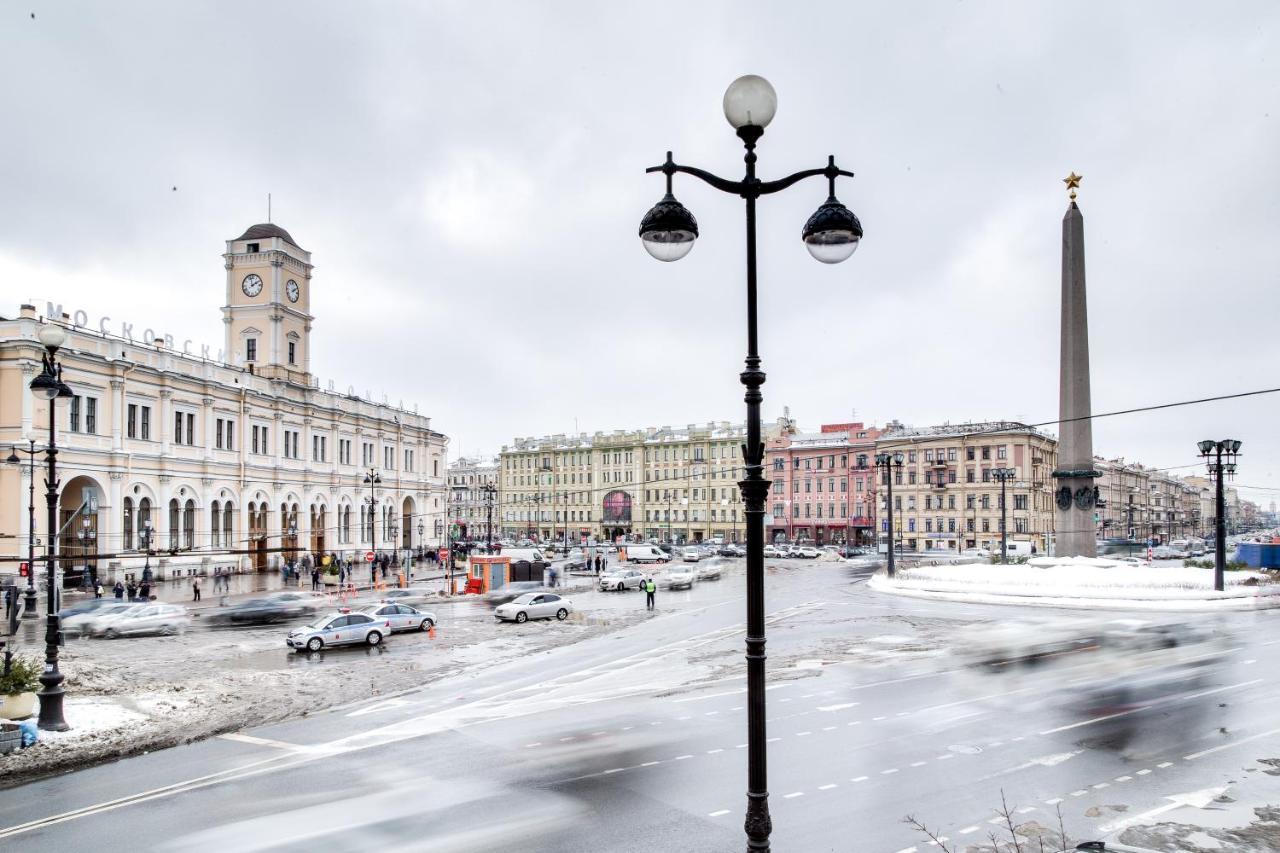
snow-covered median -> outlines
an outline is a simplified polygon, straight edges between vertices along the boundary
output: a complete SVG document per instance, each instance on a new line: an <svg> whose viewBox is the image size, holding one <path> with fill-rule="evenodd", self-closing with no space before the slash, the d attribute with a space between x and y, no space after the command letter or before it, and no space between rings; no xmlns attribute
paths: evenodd
<svg viewBox="0 0 1280 853"><path fill-rule="evenodd" d="M1224 592L1213 591L1213 570L1181 567L1157 567L1096 558L1056 558L1040 557L1023 564L1001 565L978 564L925 566L899 570L893 581L879 573L868 582L870 587L879 591L929 598L957 600L979 603L1021 604L1064 607L1173 610L1182 609L1240 609L1280 606L1280 586L1264 573L1248 571L1226 572Z"/></svg>

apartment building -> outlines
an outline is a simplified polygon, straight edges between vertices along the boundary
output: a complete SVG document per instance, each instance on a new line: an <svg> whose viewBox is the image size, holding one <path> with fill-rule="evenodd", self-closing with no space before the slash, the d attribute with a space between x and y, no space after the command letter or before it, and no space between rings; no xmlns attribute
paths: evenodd
<svg viewBox="0 0 1280 853"><path fill-rule="evenodd" d="M784 428L766 443L766 476L772 481L766 521L766 538L772 541L812 542L816 544L874 545L876 505L874 458L879 429L858 422L822 425L817 433L803 433Z"/></svg>

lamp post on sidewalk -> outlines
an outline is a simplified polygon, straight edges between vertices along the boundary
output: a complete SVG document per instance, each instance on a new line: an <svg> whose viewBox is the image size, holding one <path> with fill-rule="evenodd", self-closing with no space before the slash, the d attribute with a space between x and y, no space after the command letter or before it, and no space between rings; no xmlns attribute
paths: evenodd
<svg viewBox="0 0 1280 853"><path fill-rule="evenodd" d="M487 483L482 486L482 492L484 493L486 505L486 553L492 554L492 526L494 502L496 491L496 487L491 483Z"/></svg>
<svg viewBox="0 0 1280 853"><path fill-rule="evenodd" d="M34 439L31 439L29 448L12 447L6 462L10 464L20 464L21 460L16 453L20 450L28 455L29 502L28 511L28 544L27 581L24 596L23 619L37 619L37 595L35 585L35 565L34 556L35 534L35 491L34 468L37 451Z"/></svg>
<svg viewBox="0 0 1280 853"><path fill-rule="evenodd" d="M377 505L375 488L382 483L379 473L372 466L366 473L363 483L369 487L370 493L366 501L368 505L369 521L370 549L376 552L376 511Z"/></svg>
<svg viewBox="0 0 1280 853"><path fill-rule="evenodd" d="M835 178L853 175L836 167L832 156L825 168L805 170L775 181L761 181L756 175L756 146L777 110L777 96L768 81L753 74L737 78L726 90L722 105L727 119L745 145L745 177L733 182L700 169L676 164L669 151L664 164L646 170L665 174L666 194L644 217L638 230L646 251L657 260L674 261L687 255L699 233L695 218L672 194L672 178L677 172L692 175L718 190L741 197L745 202L747 345L745 368L738 377L746 389L747 433L743 451L745 478L739 484L745 505L747 550L746 560L748 731L748 801L744 827L750 851L769 851L772 825L768 807L766 733L764 588L764 520L769 481L763 476L763 445L760 412L765 374L761 367L758 338L756 238L755 206L758 199L785 189L805 178L820 176L828 178L829 196L802 228L802 238L811 255L822 263L837 263L851 256L864 232L855 216L834 198Z"/></svg>
<svg viewBox="0 0 1280 853"><path fill-rule="evenodd" d="M1206 440L1197 443L1200 454L1206 461L1208 471L1215 484L1215 553L1214 586L1215 591L1223 591L1225 586L1226 542L1225 495L1224 482L1226 478L1233 478L1236 470L1236 461L1242 441L1229 439L1220 441Z"/></svg>
<svg viewBox="0 0 1280 853"><path fill-rule="evenodd" d="M883 452L875 454L875 466L884 471L884 477L887 488L886 501L886 514L888 541L886 571L889 578L895 577L896 529L894 525L894 508L892 490L894 477L903 469L904 455L900 452Z"/></svg>
<svg viewBox="0 0 1280 853"><path fill-rule="evenodd" d="M1001 563L1007 563L1007 510L1006 487L1008 482L1016 476L1016 469L1001 467L992 470L992 475L1000 482L1001 488L1000 502L1001 518Z"/></svg>
<svg viewBox="0 0 1280 853"><path fill-rule="evenodd" d="M56 465L56 400L75 396L61 378L61 368L56 359L57 352L66 340L66 332L59 326L50 322L40 329L38 337L47 352L42 356L43 370L29 384L34 397L48 402L49 438L46 450L47 470L46 478L47 530L46 565L47 599L45 644L46 653L44 670L39 678L43 688L39 691L40 707L38 726L42 730L63 731L70 729L63 716L64 678L58 668L58 650L62 640L58 613L56 569L59 483Z"/></svg>

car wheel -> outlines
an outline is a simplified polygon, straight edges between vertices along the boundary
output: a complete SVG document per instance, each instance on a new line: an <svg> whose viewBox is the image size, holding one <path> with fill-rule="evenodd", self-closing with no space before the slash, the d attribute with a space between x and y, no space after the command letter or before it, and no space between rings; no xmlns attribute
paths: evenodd
<svg viewBox="0 0 1280 853"><path fill-rule="evenodd" d="M556 618L562 621L568 617L568 611L564 608L560 608L556 614Z"/></svg>
<svg viewBox="0 0 1280 853"><path fill-rule="evenodd" d="M165 624L160 626L158 630L160 635L164 636L168 636L172 633L172 629L170 625Z"/></svg>
<svg viewBox="0 0 1280 853"><path fill-rule="evenodd" d="M527 621L528 617L526 612L521 611L516 614L515 619L516 623L523 623Z"/></svg>
<svg viewBox="0 0 1280 853"><path fill-rule="evenodd" d="M380 644L382 640L382 634L378 631L371 631L367 636L366 641L369 646L376 646Z"/></svg>
<svg viewBox="0 0 1280 853"><path fill-rule="evenodd" d="M435 625L431 619L424 619L420 626L420 631L427 632Z"/></svg>
<svg viewBox="0 0 1280 853"><path fill-rule="evenodd" d="M307 643L306 647L308 651L317 652L321 650L323 646L323 641L318 637L312 637Z"/></svg>
<svg viewBox="0 0 1280 853"><path fill-rule="evenodd" d="M114 639L118 638L119 634L117 630L113 628L108 628L104 633L104 638L109 639Z"/></svg>

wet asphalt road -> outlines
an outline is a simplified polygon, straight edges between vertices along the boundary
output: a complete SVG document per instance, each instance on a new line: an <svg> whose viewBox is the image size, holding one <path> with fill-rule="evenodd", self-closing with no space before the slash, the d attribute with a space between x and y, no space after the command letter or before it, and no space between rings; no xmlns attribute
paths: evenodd
<svg viewBox="0 0 1280 853"><path fill-rule="evenodd" d="M8 790L0 801L0 843L26 850L107 849L218 850L472 850L629 851L637 845L672 851L741 850L746 770L746 720L742 656L743 584L740 560L721 581L702 583L689 592L660 592L655 616L627 628L467 676L462 674L407 693L110 764ZM1214 618L1234 631L1236 642L1212 680L1177 703L1094 722L1063 692L1029 695L1020 683L969 676L943 650L958 629L1015 615L1009 608L891 598L865 589L867 571L839 564L772 561L766 587L769 616L769 775L775 851L898 851L935 849L901 818L913 814L959 846L986 842L1003 791L1016 822L1057 826L1058 807L1072 839L1092 838L1126 819L1159 809L1170 815L1170 797L1230 783L1261 758L1280 757L1274 610ZM600 611L643 606L641 595L590 593L579 604ZM1121 721L1133 737L1122 747L1114 738ZM1040 617L1080 615L1038 610Z"/></svg>

